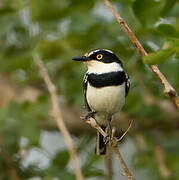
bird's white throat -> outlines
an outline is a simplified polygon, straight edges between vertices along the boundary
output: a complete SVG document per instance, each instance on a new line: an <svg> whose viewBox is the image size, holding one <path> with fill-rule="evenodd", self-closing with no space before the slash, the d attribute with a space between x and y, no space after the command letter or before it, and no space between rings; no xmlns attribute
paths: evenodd
<svg viewBox="0 0 179 180"><path fill-rule="evenodd" d="M111 63L106 63L95 61L97 60L94 60L85 62L87 64L88 68L88 73L94 73L99 74L118 71L123 71L123 69L120 64L115 62Z"/></svg>

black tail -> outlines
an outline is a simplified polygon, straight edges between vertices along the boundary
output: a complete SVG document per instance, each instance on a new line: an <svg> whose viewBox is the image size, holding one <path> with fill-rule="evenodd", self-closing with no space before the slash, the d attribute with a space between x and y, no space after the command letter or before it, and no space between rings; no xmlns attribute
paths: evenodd
<svg viewBox="0 0 179 180"><path fill-rule="evenodd" d="M106 144L104 143L104 139L103 135L102 135L98 132L97 133L96 145L95 152L97 155L102 155L106 154ZM101 128L105 131L106 126L105 128L104 126L102 127Z"/></svg>

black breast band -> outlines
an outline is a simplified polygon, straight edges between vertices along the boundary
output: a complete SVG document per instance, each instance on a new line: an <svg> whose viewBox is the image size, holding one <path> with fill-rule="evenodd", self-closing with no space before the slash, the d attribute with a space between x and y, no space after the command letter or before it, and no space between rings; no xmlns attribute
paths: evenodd
<svg viewBox="0 0 179 180"><path fill-rule="evenodd" d="M115 72L112 72L100 74L88 73L88 82L94 87L101 88L99 87L111 86L115 86L123 84L126 79L126 76L124 71L119 71Z"/></svg>

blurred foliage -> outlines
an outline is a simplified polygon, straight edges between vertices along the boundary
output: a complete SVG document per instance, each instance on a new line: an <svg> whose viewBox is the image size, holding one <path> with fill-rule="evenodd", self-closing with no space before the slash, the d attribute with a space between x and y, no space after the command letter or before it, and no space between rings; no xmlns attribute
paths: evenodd
<svg viewBox="0 0 179 180"><path fill-rule="evenodd" d="M158 180L163 178L156 163L154 152L154 146L152 134L155 129L160 136L160 143L165 153L165 163L172 175L167 179L179 180L179 160L178 152L179 146L178 142L179 134L178 114L171 103L169 99L164 96L160 82L156 79L147 66L142 63L141 58L137 51L110 12L105 7L101 1L60 0L43 1L45 0L2 0L0 3L0 67L1 75L7 76L10 82L15 84L20 88L32 86L42 91L42 95L37 98L35 102L23 101L25 102L10 102L4 107L0 109L0 180L12 179L14 169L20 179L29 179L35 177L41 177L42 179L49 180L57 178L67 180L75 179L74 174L70 167L70 161L68 152L65 148L61 148L53 155L49 155L41 145L42 130L45 129L51 132L56 131L48 114L49 106L48 94L43 81L39 75L38 70L33 61L33 56L34 52L38 53L44 62L53 81L56 84L60 100L68 104L73 104L81 108L83 103L82 88L82 81L83 75L86 70L82 64L71 61L72 56L81 55L92 49L99 48L105 48L113 50L122 60L131 80L131 89L125 106L121 112L127 115L134 120L137 128L133 133L132 140L137 142L136 145L137 153L133 155L133 160L134 176L138 177L135 179L149 179ZM149 54L149 56L143 58L143 62L149 64L159 64L159 68L164 73L171 84L179 91L179 44L179 2L175 0L114 0L111 1L120 14L131 28L141 43ZM86 178L93 177L104 179L106 172L99 168L99 164L102 158L95 156L91 139L82 134L76 141L78 148L78 153L80 157L85 157L85 161L81 162L83 172ZM49 159L49 165L43 168L37 163L30 163L25 166L23 162L33 148L37 148L45 154ZM147 149L142 149L136 139L136 133L141 133L147 146ZM140 169L145 172L142 178L137 176ZM28 142L23 146L23 139Z"/></svg>
<svg viewBox="0 0 179 180"><path fill-rule="evenodd" d="M161 50L160 50L156 52L149 53L149 55L143 57L143 62L151 65L153 64L157 64L162 62L168 60L171 55L175 53L177 58L179 57L179 33L172 25L168 24L160 24L157 28L159 32L163 34L163 36L165 36L167 40L165 42Z"/></svg>

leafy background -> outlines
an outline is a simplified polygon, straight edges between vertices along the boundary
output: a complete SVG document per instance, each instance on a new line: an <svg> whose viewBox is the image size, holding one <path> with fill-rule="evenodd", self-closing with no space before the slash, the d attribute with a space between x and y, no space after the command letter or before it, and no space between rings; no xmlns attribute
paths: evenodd
<svg viewBox="0 0 179 180"><path fill-rule="evenodd" d="M85 179L105 179L107 174L104 163L104 157L98 157L94 154L95 132L78 118L83 114L82 78L86 70L83 64L70 61L73 56L85 54L89 49L102 48L107 48L112 50L120 57L131 80L131 89L125 106L120 115L116 117L119 134L128 126L130 119L135 120L130 132L119 145L123 156L136 179L150 179L157 180L166 179L179 180L179 115L175 107L168 98L164 96L162 86L145 63L150 64L158 64L159 67L179 93L179 65L178 61L179 53L179 2L175 0L112 0L113 4L135 34L143 46L150 55L142 59L135 48L107 8L103 5L103 1L57 0L46 1L42 0L1 0L0 8L0 94L0 180L12 180L27 179L34 180L43 179L48 180L55 179L71 180L75 178L67 149L52 117L51 106L48 93L43 81L33 60L34 53L38 53L45 65L57 89L65 121L72 135L78 150L78 154ZM114 174L113 179L124 178L115 157L113 157Z"/></svg>

